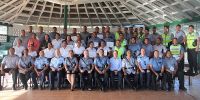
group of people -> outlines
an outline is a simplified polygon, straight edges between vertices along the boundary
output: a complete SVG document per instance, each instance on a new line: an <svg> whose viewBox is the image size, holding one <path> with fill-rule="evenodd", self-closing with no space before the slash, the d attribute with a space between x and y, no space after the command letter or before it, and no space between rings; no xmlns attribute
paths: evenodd
<svg viewBox="0 0 200 100"><path fill-rule="evenodd" d="M104 91L109 88L114 89L122 89L124 86L135 89L161 89L170 91L172 88L174 78L178 77L180 90L187 90L184 86L184 52L187 51L188 55L189 69L186 73L198 73L197 55L199 50L199 43L198 35L194 30L194 26L190 25L188 29L189 33L186 35L182 29L181 31L181 25L176 25L176 33L173 34L169 32L169 26L164 26L164 31L161 35L156 32L156 27L152 27L152 34L148 27L142 28L124 27L123 32L120 26L115 33L110 32L110 26L102 27L102 32L99 31L99 27L95 27L94 33L89 33L87 30L87 26L83 26L83 32L77 33L77 28L73 28L73 32L71 34L67 33L67 29L65 27L62 34L57 33L57 28L53 26L53 32L47 34L43 31L43 27L39 27L39 32L34 33L31 26L29 27L29 31L22 30L21 35L14 40L13 47L8 50L9 54L2 59L1 66L1 74L7 73L12 74L13 82L13 89L16 90L16 86L18 75L25 89L29 88L27 82L32 77L33 89L39 88L43 90L45 82L48 82L50 90L62 88L66 78L72 91L76 88L91 90L96 87ZM160 88L157 84L161 81Z"/></svg>

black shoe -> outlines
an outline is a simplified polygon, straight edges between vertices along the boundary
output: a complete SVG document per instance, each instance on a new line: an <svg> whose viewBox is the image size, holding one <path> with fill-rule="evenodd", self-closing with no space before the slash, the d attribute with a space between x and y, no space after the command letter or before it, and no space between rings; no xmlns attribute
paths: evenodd
<svg viewBox="0 0 200 100"><path fill-rule="evenodd" d="M31 89L35 89L34 90L39 88L37 87L39 86L35 86Z"/></svg>
<svg viewBox="0 0 200 100"><path fill-rule="evenodd" d="M14 84L12 89L14 90L17 90Z"/></svg>

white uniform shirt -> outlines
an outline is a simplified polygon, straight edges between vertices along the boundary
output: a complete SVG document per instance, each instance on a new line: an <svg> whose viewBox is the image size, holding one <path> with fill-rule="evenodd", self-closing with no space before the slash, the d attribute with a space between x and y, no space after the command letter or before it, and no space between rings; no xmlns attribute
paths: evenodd
<svg viewBox="0 0 200 100"><path fill-rule="evenodd" d="M17 46L12 47L15 49L15 53L18 57L22 57L22 52L24 51L25 47L23 46L18 46L20 47Z"/></svg>
<svg viewBox="0 0 200 100"><path fill-rule="evenodd" d="M55 49L56 49L60 48L62 43L63 39L59 39L59 40L54 39L53 41L52 39L52 44L54 48Z"/></svg>
<svg viewBox="0 0 200 100"><path fill-rule="evenodd" d="M53 48L49 49L47 48L45 49L44 50L44 57L49 58L53 58L54 56L55 49Z"/></svg>

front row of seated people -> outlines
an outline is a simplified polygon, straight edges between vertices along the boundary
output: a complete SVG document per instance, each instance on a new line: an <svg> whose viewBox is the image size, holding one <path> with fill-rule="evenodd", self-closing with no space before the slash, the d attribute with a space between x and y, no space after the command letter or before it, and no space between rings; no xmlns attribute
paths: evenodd
<svg viewBox="0 0 200 100"><path fill-rule="evenodd" d="M74 50L69 50L68 57L64 58L61 55L61 50L56 48L55 52L55 56L51 59L44 57L44 50L41 50L38 57L34 60L28 55L28 51L26 48L23 52L23 56L20 58L14 54L16 49L10 47L9 51L9 55L5 57L2 62L1 70L1 74L8 73L12 74L13 82L13 89L16 90L17 78L18 75L25 89L29 88L27 82L31 77L33 84L33 89L37 89L39 87L43 90L45 80L49 80L49 86L50 90L56 89L61 89L65 79L69 82L71 91L73 91L75 87L79 87L84 90L90 90L94 87L93 83L96 82L95 86L99 88L104 91L104 90L109 88L109 78L110 80L110 87L113 89L121 89L123 88L122 84L122 80L124 80L126 86L136 89L145 89L143 88L152 89L158 89L157 84L160 79L162 88L160 89L171 90L173 82L173 78L177 75L180 79L182 75L176 70L179 70L177 60L181 61L180 56L175 57L176 55L173 50L165 52L165 57L161 58L158 49L153 52L154 57L150 58L146 55L146 50L142 47L140 51L140 55L135 58L132 55L131 50L127 50L125 56L121 59L118 55L118 51L113 51L113 56L110 58L104 55L104 49L99 49L97 58L90 58L88 50L84 50L83 56L76 56L73 51ZM176 39L172 40L175 44ZM180 90L182 85L180 81ZM76 78L81 78L77 81ZM52 47L49 44L48 47ZM76 85L80 83L80 86ZM37 85L39 81L39 86Z"/></svg>

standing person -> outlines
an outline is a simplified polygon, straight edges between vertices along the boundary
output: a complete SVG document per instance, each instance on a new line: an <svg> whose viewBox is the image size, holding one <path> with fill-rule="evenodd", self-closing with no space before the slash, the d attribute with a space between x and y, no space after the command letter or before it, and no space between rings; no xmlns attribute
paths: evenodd
<svg viewBox="0 0 200 100"><path fill-rule="evenodd" d="M115 50L119 53L117 54L119 58L122 58L125 52L125 47L121 46L121 44L120 40L116 40L116 46L114 46L113 50Z"/></svg>
<svg viewBox="0 0 200 100"><path fill-rule="evenodd" d="M17 70L18 66L19 57L18 56L13 53L15 53L15 49L14 48L10 48L9 51L9 55L5 56L2 61L1 64L1 74L3 74L7 73L12 74L13 86L13 90L16 90L17 79L18 69Z"/></svg>
<svg viewBox="0 0 200 100"><path fill-rule="evenodd" d="M21 30L21 35L18 37L16 37L13 43L13 47L17 45L18 40L19 38L22 42L22 47L23 45L26 49L27 48L28 40L29 39L26 35L26 34L25 30Z"/></svg>
<svg viewBox="0 0 200 100"><path fill-rule="evenodd" d="M34 85L33 88L33 89L37 89L38 87L37 80L36 82L36 77L33 70L33 65L34 61L32 60L31 56L28 55L28 49L26 49L23 51L23 55L19 60L18 66L19 72L19 77L22 83L25 88L26 91L28 87L28 86L27 82L31 76Z"/></svg>
<svg viewBox="0 0 200 100"><path fill-rule="evenodd" d="M33 32L33 27L32 26L28 26L28 32L26 34L29 39L32 35L32 34L36 34Z"/></svg>
<svg viewBox="0 0 200 100"><path fill-rule="evenodd" d="M82 39L84 40L85 44L89 43L88 42L88 40L90 36L90 34L87 30L87 26L83 26L83 30L80 34Z"/></svg>
<svg viewBox="0 0 200 100"><path fill-rule="evenodd" d="M149 42L149 38L145 38L144 41L144 45L143 43L142 48L146 49L145 50L146 57L147 56L151 58L153 55L153 47Z"/></svg>
<svg viewBox="0 0 200 100"><path fill-rule="evenodd" d="M194 73L194 71L197 75L198 74L197 63L197 58L196 45L195 47L194 43L197 39L198 35L195 31L194 33L194 26L192 25L190 25L188 29L189 31L189 32L186 37L187 40L186 41L187 50L188 58L189 68L188 72L190 73Z"/></svg>
<svg viewBox="0 0 200 100"><path fill-rule="evenodd" d="M96 70L95 73L95 77L98 84L101 89L101 91L104 91L107 86L106 83L108 80L108 72L107 72L109 68L109 60L107 56L104 56L104 50L102 49L100 49L98 53L100 55L94 59L94 63L95 69Z"/></svg>
<svg viewBox="0 0 200 100"><path fill-rule="evenodd" d="M184 49L182 45L178 44L177 38L174 38L172 41L172 45L170 47L170 51L171 51L173 58L174 56L178 64L178 68L177 73L179 81L179 89L182 90L186 90L186 89L184 85Z"/></svg>
<svg viewBox="0 0 200 100"><path fill-rule="evenodd" d="M94 69L93 61L90 57L89 59L89 54L88 50L84 50L83 57L80 58L79 63L79 67L80 75L82 86L81 85L82 90L86 89L86 87L89 91L93 90L91 89L92 83L92 73Z"/></svg>
<svg viewBox="0 0 200 100"><path fill-rule="evenodd" d="M161 44L161 38L157 38L156 41L156 43L153 47L153 49L159 51L159 57L162 57L160 58L164 57L167 50L165 46Z"/></svg>
<svg viewBox="0 0 200 100"><path fill-rule="evenodd" d="M114 89L119 88L117 89L122 89L122 83L121 85L122 81L121 83L122 79L122 72L121 74L122 66L122 61L120 57L118 55L118 51L115 50L113 53L113 57L111 59L110 57L109 63L110 61L110 70L111 84L112 88ZM116 77L118 81L118 82L117 86L114 81L115 79Z"/></svg>
<svg viewBox="0 0 200 100"><path fill-rule="evenodd" d="M55 27L53 27L53 31L50 33L49 34L51 40L55 39L56 37L57 32L57 28Z"/></svg>
<svg viewBox="0 0 200 100"><path fill-rule="evenodd" d="M161 38L161 36L158 32L157 34L157 30L155 26L154 26L152 30L152 34L150 34L150 41L152 45L155 45L156 44L156 40L157 38Z"/></svg>
<svg viewBox="0 0 200 100"><path fill-rule="evenodd" d="M67 40L66 39L68 35L67 34L67 28L64 28L63 31L62 35L61 33L61 37L63 40Z"/></svg>
<svg viewBox="0 0 200 100"><path fill-rule="evenodd" d="M186 37L185 32L181 29L181 25L179 23L176 27L176 32L174 36L174 38L178 38L177 39L178 44L181 44L185 50L185 44L184 44L186 41Z"/></svg>
<svg viewBox="0 0 200 100"><path fill-rule="evenodd" d="M65 60L64 65L66 72L67 76L67 80L68 80L71 86L71 91L75 90L74 89L75 83L75 76L78 66L78 62L76 57L74 57L74 55L73 50L69 50L68 55L69 55Z"/></svg>
<svg viewBox="0 0 200 100"><path fill-rule="evenodd" d="M43 41L40 43L40 49L43 50L47 48L48 47L48 43L52 43L51 42L50 38L48 34L45 34Z"/></svg>
<svg viewBox="0 0 200 100"><path fill-rule="evenodd" d="M130 55L133 56L135 59L138 55L139 57L141 47L140 46L136 41L136 37L132 37L130 40L130 44L128 46L129 51L130 50L132 54Z"/></svg>
<svg viewBox="0 0 200 100"><path fill-rule="evenodd" d="M174 36L172 35L174 34L169 33L169 26L164 26L164 32L165 33L161 34L162 39L162 43L169 51L169 46L172 44L170 44Z"/></svg>
<svg viewBox="0 0 200 100"><path fill-rule="evenodd" d="M39 32L37 33L37 37L41 44L42 41L44 41L45 34L47 34L43 31L43 27L41 25L39 28Z"/></svg>

